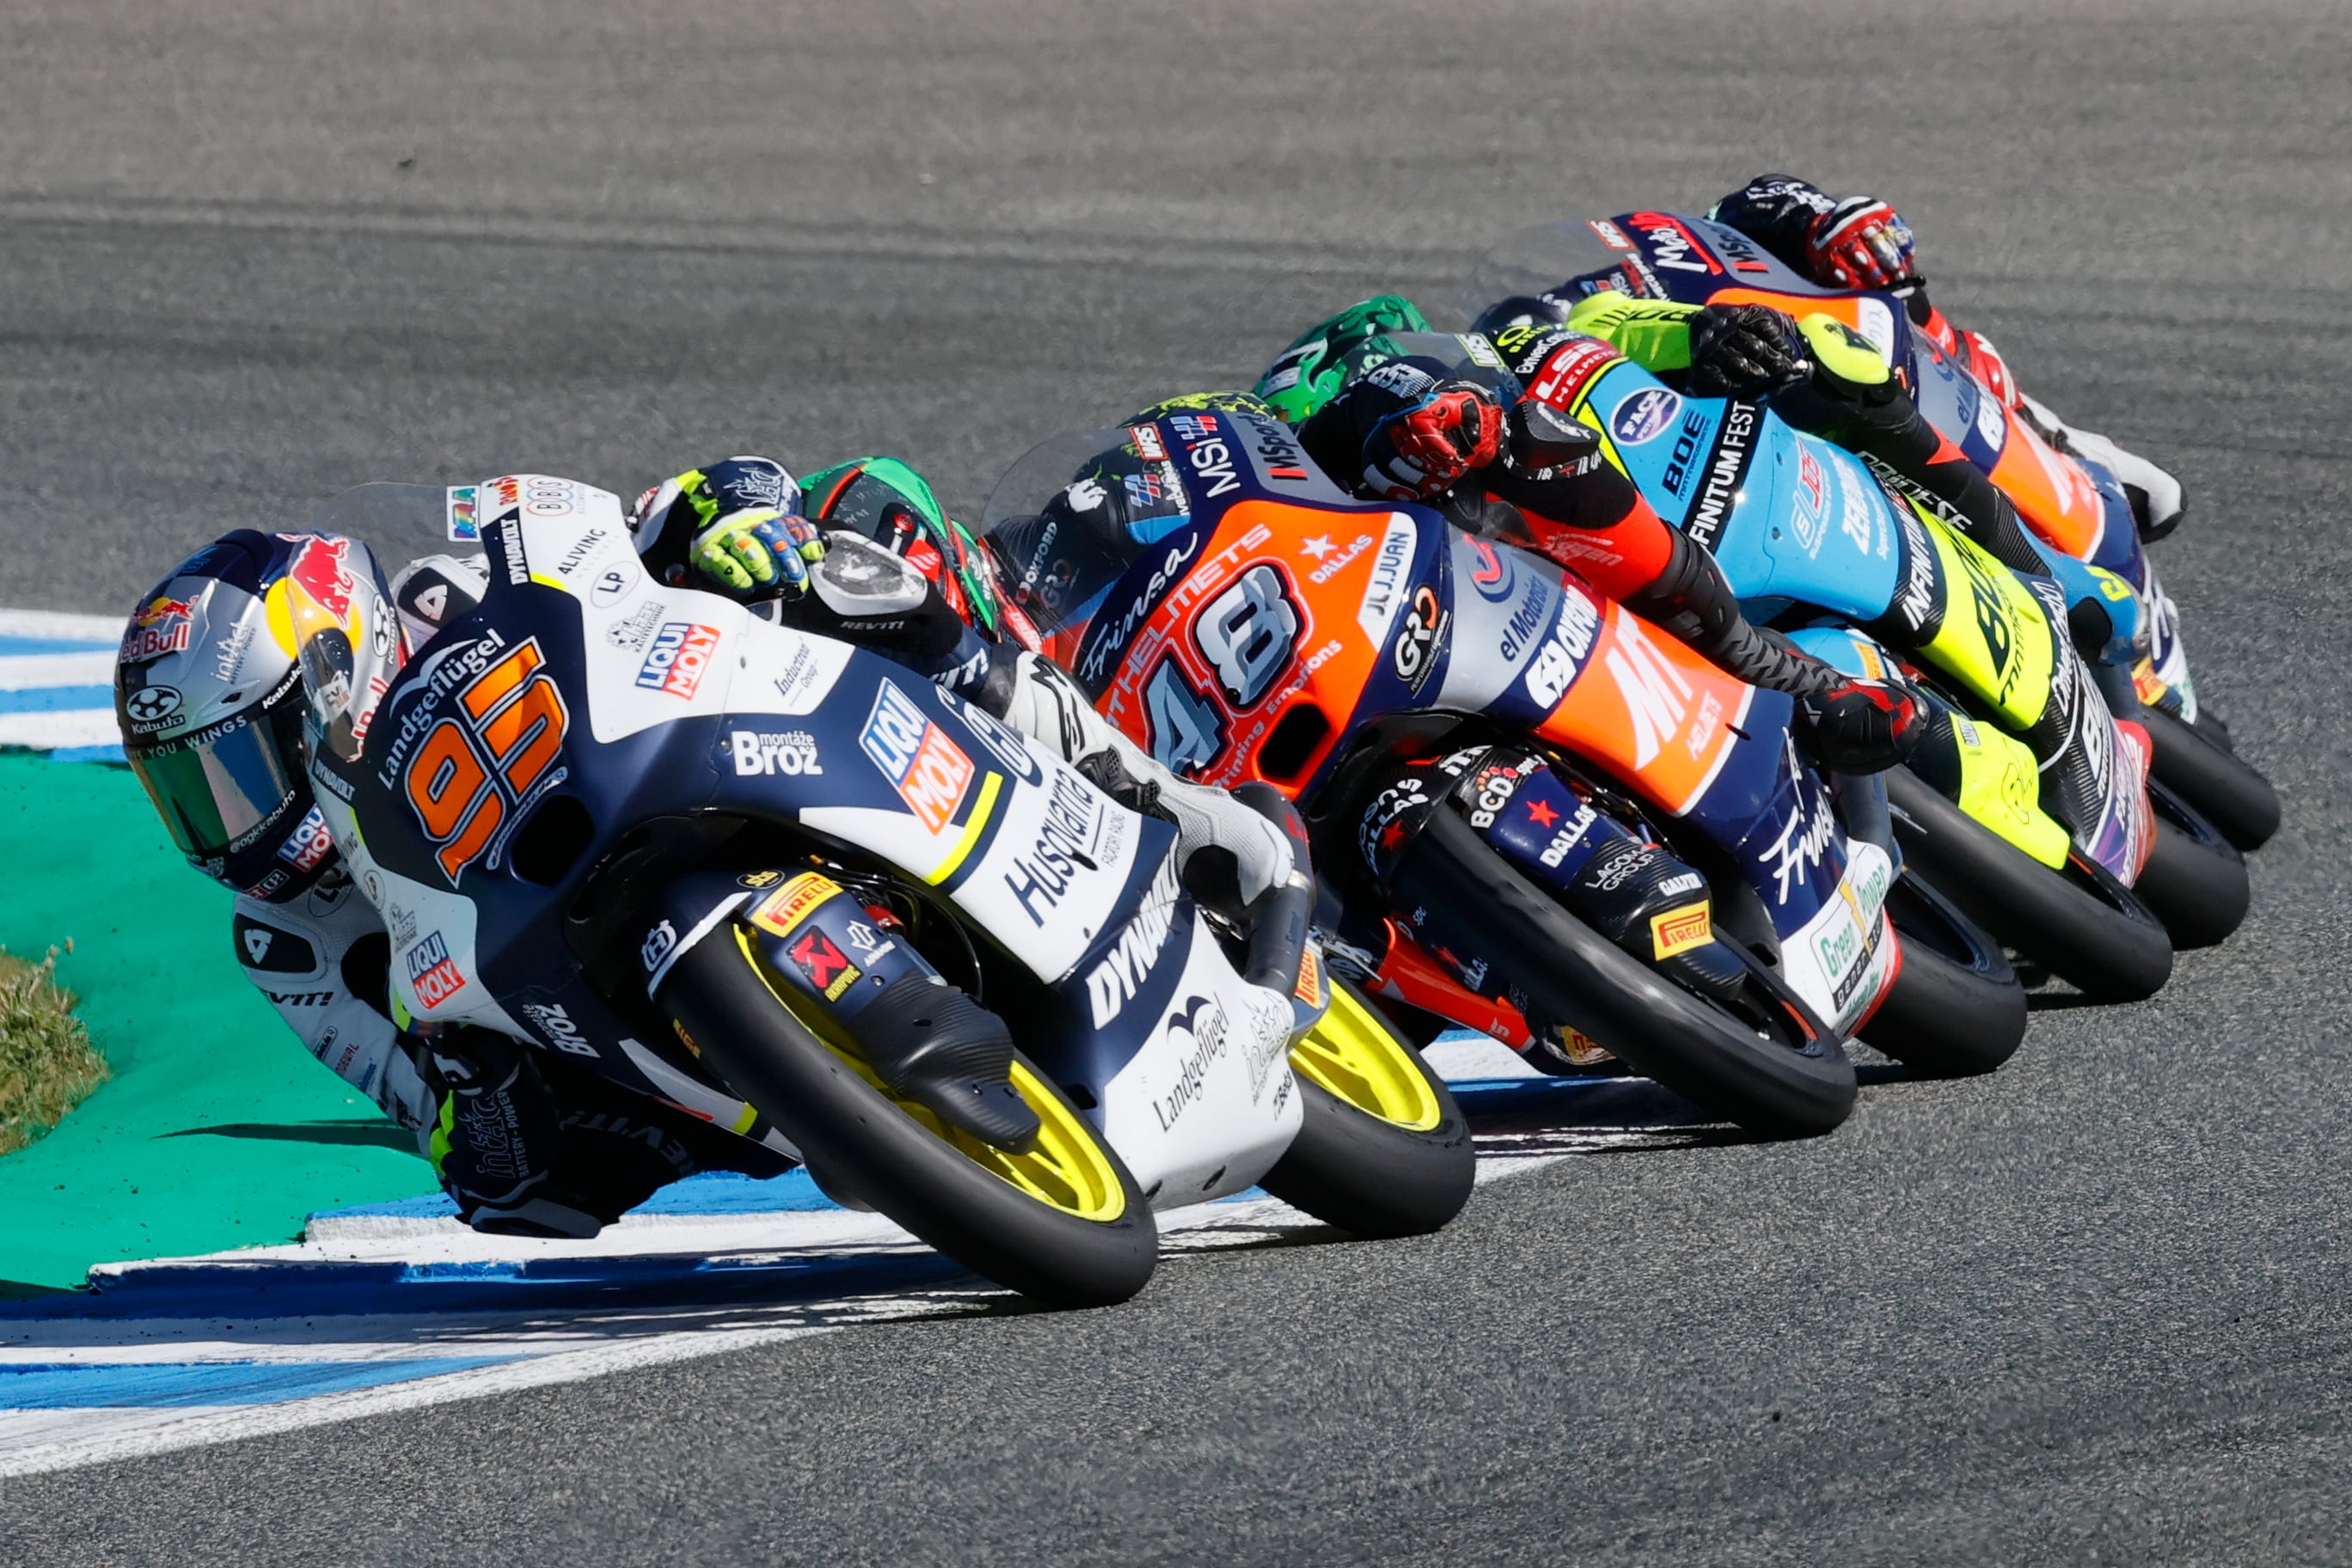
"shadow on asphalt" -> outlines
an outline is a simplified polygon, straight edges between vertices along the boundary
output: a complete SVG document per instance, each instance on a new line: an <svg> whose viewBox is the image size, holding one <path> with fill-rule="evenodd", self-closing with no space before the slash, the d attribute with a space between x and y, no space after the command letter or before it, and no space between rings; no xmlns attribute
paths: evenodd
<svg viewBox="0 0 2352 1568"><path fill-rule="evenodd" d="M414 1134L390 1123L380 1125L338 1121L320 1121L304 1123L231 1123L185 1129L158 1135L166 1139L205 1135L282 1142L295 1142L342 1146L379 1146L414 1153L416 1141Z"/></svg>

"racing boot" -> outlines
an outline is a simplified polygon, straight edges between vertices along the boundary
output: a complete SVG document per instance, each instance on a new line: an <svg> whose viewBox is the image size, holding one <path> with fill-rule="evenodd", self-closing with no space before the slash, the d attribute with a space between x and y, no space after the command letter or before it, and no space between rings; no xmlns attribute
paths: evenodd
<svg viewBox="0 0 2352 1568"><path fill-rule="evenodd" d="M2069 426L2045 405L2028 395L2020 397L2023 409L2059 448L2102 464L2116 476L2129 500L2141 541L2151 543L2172 533L2186 514L2185 494L2179 479L2154 463L2125 448L2106 436Z"/></svg>

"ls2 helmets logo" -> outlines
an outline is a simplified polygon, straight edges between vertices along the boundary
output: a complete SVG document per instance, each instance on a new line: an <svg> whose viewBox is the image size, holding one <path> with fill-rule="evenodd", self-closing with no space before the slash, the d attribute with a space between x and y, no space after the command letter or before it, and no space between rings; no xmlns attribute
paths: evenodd
<svg viewBox="0 0 2352 1568"><path fill-rule="evenodd" d="M1672 428L1683 405L1680 396L1664 387L1644 387L1617 405L1610 423L1611 435L1622 444L1637 445L1653 439Z"/></svg>

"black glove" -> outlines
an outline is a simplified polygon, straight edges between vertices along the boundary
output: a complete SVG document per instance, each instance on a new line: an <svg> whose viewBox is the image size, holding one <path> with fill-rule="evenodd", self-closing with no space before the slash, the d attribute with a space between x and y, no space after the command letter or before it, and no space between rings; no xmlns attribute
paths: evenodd
<svg viewBox="0 0 2352 1568"><path fill-rule="evenodd" d="M1901 687L1880 681L1858 679L1843 680L1824 691L1798 699L1798 727L1808 748L1828 769L1847 773L1875 773L1908 760L1922 736L1922 716L1917 702Z"/></svg>
<svg viewBox="0 0 2352 1568"><path fill-rule="evenodd" d="M1812 372L1811 357L1795 321L1785 313L1763 305L1706 306L1692 321L1690 331L1691 364L1685 383L1689 392L1701 396L1758 397L1803 380Z"/></svg>
<svg viewBox="0 0 2352 1568"><path fill-rule="evenodd" d="M442 1101L441 1116L431 1140L431 1161L445 1188L472 1228L488 1233L543 1237L593 1237L605 1223L584 1195L562 1190L553 1171L562 1132L558 1104L529 1048L488 1030L463 1028L426 1041L413 1055Z"/></svg>

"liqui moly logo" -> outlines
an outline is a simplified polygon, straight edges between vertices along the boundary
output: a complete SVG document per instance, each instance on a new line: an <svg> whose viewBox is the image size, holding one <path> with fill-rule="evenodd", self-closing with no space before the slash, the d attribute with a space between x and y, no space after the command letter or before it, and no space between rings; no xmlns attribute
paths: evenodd
<svg viewBox="0 0 2352 1568"><path fill-rule="evenodd" d="M636 686L690 701L695 697L721 637L716 628L701 624L669 622L662 625L654 637L635 679Z"/></svg>
<svg viewBox="0 0 2352 1568"><path fill-rule="evenodd" d="M467 981L449 956L442 933L436 931L425 937L406 956L406 967L419 1006L428 1010L436 1008L466 985Z"/></svg>
<svg viewBox="0 0 2352 1568"><path fill-rule="evenodd" d="M971 758L893 682L884 679L861 736L861 747L929 831L937 834L947 826L975 771Z"/></svg>

